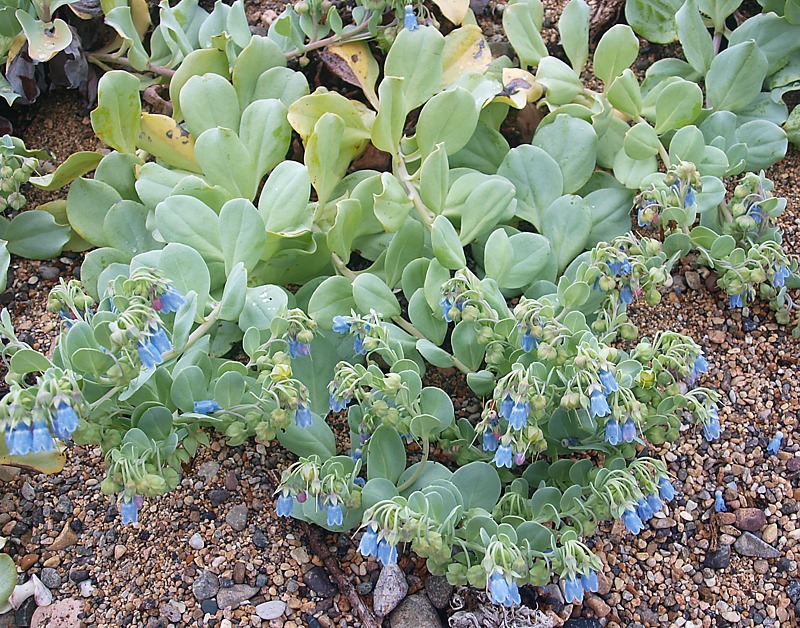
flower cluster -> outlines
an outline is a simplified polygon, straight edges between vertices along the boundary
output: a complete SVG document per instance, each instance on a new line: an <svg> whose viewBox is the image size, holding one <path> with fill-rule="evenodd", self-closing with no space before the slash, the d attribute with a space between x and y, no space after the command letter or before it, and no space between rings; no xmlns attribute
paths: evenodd
<svg viewBox="0 0 800 628"><path fill-rule="evenodd" d="M576 539L567 537L558 549L553 560L554 565L560 572L560 577L566 602L571 603L582 603L585 592L597 592L599 588L598 572L602 569L602 564L597 556L592 553L586 545Z"/></svg>
<svg viewBox="0 0 800 628"><path fill-rule="evenodd" d="M340 334L350 334L354 336L353 349L356 355L366 355L371 352L383 350L390 351L387 342L387 333L378 313L373 310L367 315L362 317L353 312L348 316L337 315L333 317L333 331Z"/></svg>
<svg viewBox="0 0 800 628"><path fill-rule="evenodd" d="M4 135L0 140L0 211L7 209L18 210L25 206L27 201L20 191L21 186L29 180L39 166L39 161L35 158L16 154L16 147L10 136Z"/></svg>
<svg viewBox="0 0 800 628"><path fill-rule="evenodd" d="M34 385L28 386L23 382L15 381L11 383L9 393L0 400L0 423L10 454L15 455L52 451L57 448L53 437L63 440L68 440L79 425L79 416L85 416L87 406L75 377L71 372L52 367L38 377Z"/></svg>
<svg viewBox="0 0 800 628"><path fill-rule="evenodd" d="M657 227L665 216L668 222L673 221L681 223L693 221L684 221L675 213L673 209L694 211L697 204L697 198L696 194L702 190L702 184L700 174L693 163L682 161L671 166L659 181L650 184L648 188L641 191L634 201L634 208L637 212L637 222L640 227Z"/></svg>
<svg viewBox="0 0 800 628"><path fill-rule="evenodd" d="M72 279L66 282L61 278L58 285L53 288L48 297L47 310L51 312L59 312L63 325L68 329L78 320L87 321L91 319L92 311L91 309L94 305L94 301L83 289L82 285L78 280Z"/></svg>

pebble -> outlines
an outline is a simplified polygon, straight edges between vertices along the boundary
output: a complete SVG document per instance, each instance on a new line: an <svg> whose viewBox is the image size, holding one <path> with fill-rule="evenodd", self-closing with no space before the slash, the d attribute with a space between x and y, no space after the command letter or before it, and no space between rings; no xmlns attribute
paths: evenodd
<svg viewBox="0 0 800 628"><path fill-rule="evenodd" d="M735 526L739 529L744 531L755 532L759 531L766 525L767 521L764 511L758 508L740 508L735 511Z"/></svg>
<svg viewBox="0 0 800 628"><path fill-rule="evenodd" d="M91 596L94 589L94 585L92 584L91 580L88 579L78 583L78 588L80 593L82 597L86 598Z"/></svg>
<svg viewBox="0 0 800 628"><path fill-rule="evenodd" d="M245 566L243 562L238 562L234 565L233 574L233 581L237 584L243 584L245 580L246 575Z"/></svg>
<svg viewBox="0 0 800 628"><path fill-rule="evenodd" d="M84 611L84 601L69 598L69 599L58 600L47 606L38 607L34 612L31 618L30 625L31 628L79 628L82 626L80 617Z"/></svg>
<svg viewBox="0 0 800 628"><path fill-rule="evenodd" d="M220 505L226 501L230 497L230 493L224 489L214 489L208 492L208 498L212 505L216 507Z"/></svg>
<svg viewBox="0 0 800 628"><path fill-rule="evenodd" d="M239 481L237 477L235 472L232 470L226 473L223 480L223 484L225 488L229 491L235 491L239 485Z"/></svg>
<svg viewBox="0 0 800 628"><path fill-rule="evenodd" d="M23 485L21 489L21 494L23 498L29 501L34 501L36 493L33 487L30 483L26 481Z"/></svg>
<svg viewBox="0 0 800 628"><path fill-rule="evenodd" d="M603 599L596 595L588 594L584 603L589 606L598 618L602 618L608 616L611 611L610 607Z"/></svg>
<svg viewBox="0 0 800 628"><path fill-rule="evenodd" d="M201 606L201 610L205 613L215 615L219 608L215 599L211 598L210 599L206 599L202 601Z"/></svg>
<svg viewBox="0 0 800 628"><path fill-rule="evenodd" d="M724 343L726 339L726 335L725 331L721 330L708 330L707 334L710 341L715 344L720 344Z"/></svg>
<svg viewBox="0 0 800 628"><path fill-rule="evenodd" d="M308 553L306 549L302 547L294 547L290 552L290 554L295 561L301 566L309 563L310 559Z"/></svg>
<svg viewBox="0 0 800 628"><path fill-rule="evenodd" d="M373 590L373 585L371 581L364 582L359 582L356 586L356 590L359 595L364 596L369 595Z"/></svg>
<svg viewBox="0 0 800 628"><path fill-rule="evenodd" d="M272 620L281 617L284 613L287 607L286 603L279 600L273 600L260 604L254 608L258 617L264 620Z"/></svg>
<svg viewBox="0 0 800 628"><path fill-rule="evenodd" d="M374 588L373 597L373 607L375 614L379 617L384 617L397 607L400 602L406 597L408 590L408 584L405 574L401 568L395 564L391 564L383 567Z"/></svg>
<svg viewBox="0 0 800 628"><path fill-rule="evenodd" d="M322 567L315 566L303 575L303 579L306 585L310 588L319 596L323 598L328 598L332 597L338 593L338 589L331 581L327 573Z"/></svg>
<svg viewBox="0 0 800 628"><path fill-rule="evenodd" d="M207 485L212 480L213 480L219 471L220 465L215 461L206 461L198 467L197 475L204 480Z"/></svg>
<svg viewBox="0 0 800 628"><path fill-rule="evenodd" d="M716 551L708 553L704 561L704 566L708 567L708 568L717 570L726 568L730 565L731 553L731 546L726 544L721 544Z"/></svg>
<svg viewBox="0 0 800 628"><path fill-rule="evenodd" d="M27 571L31 567L38 562L39 558L39 554L27 554L21 558L18 564L20 570Z"/></svg>
<svg viewBox="0 0 800 628"><path fill-rule="evenodd" d="M425 591L434 607L441 609L448 608L451 600L454 588L447 580L445 576L428 576L425 583Z"/></svg>
<svg viewBox="0 0 800 628"><path fill-rule="evenodd" d="M38 271L41 278L47 281L51 281L59 277L61 271L56 267L48 265L40 265Z"/></svg>
<svg viewBox="0 0 800 628"><path fill-rule="evenodd" d="M162 616L171 622L176 623L180 621L182 617L182 613L186 610L185 604L171 600L163 605L160 610Z"/></svg>
<svg viewBox="0 0 800 628"><path fill-rule="evenodd" d="M601 628L603 624L596 619L584 618L572 618L563 624L564 628ZM627 628L633 628L633 623Z"/></svg>
<svg viewBox="0 0 800 628"><path fill-rule="evenodd" d="M189 546L193 549L197 550L204 549L205 543L202 537L199 533L194 533L190 538L188 542Z"/></svg>
<svg viewBox="0 0 800 628"><path fill-rule="evenodd" d="M737 540L734 545L734 549L741 555L767 559L780 558L781 552L749 532L744 532Z"/></svg>
<svg viewBox="0 0 800 628"><path fill-rule="evenodd" d="M51 551L60 551L77 543L78 538L74 531L70 527L69 525L65 525L62 530L48 549Z"/></svg>
<svg viewBox="0 0 800 628"><path fill-rule="evenodd" d="M236 531L242 531L246 527L248 515L248 507L241 505L232 507L226 516L226 523Z"/></svg>
<svg viewBox="0 0 800 628"><path fill-rule="evenodd" d="M219 590L220 586L218 577L214 574L208 571L204 570L194 581L192 585L192 591L195 598L199 601L205 600L214 597Z"/></svg>
<svg viewBox="0 0 800 628"><path fill-rule="evenodd" d="M70 580L75 583L79 583L88 579L89 575L89 571L86 569L75 569L70 572L69 577Z"/></svg>
<svg viewBox="0 0 800 628"><path fill-rule="evenodd" d="M257 529L252 535L252 539L253 545L257 548L262 549L267 548L270 542L268 538L262 531Z"/></svg>
<svg viewBox="0 0 800 628"><path fill-rule="evenodd" d="M392 612L389 617L389 624L391 628L442 628L442 623L436 610L432 605L427 596L423 594L415 594L404 599Z"/></svg>
<svg viewBox="0 0 800 628"><path fill-rule="evenodd" d="M244 602L258 594L258 589L249 585L241 584L235 584L228 588L220 589L216 597L217 604L221 609L229 608L236 609Z"/></svg>
<svg viewBox="0 0 800 628"><path fill-rule="evenodd" d="M39 577L45 586L50 589L59 589L62 583L62 579L57 570L46 567L40 573Z"/></svg>
<svg viewBox="0 0 800 628"><path fill-rule="evenodd" d="M762 534L762 538L766 543L771 544L777 540L778 536L778 527L776 523L771 523L765 527Z"/></svg>
<svg viewBox="0 0 800 628"><path fill-rule="evenodd" d="M115 560L119 560L121 558L125 555L127 551L127 546L119 544L114 547L114 556Z"/></svg>

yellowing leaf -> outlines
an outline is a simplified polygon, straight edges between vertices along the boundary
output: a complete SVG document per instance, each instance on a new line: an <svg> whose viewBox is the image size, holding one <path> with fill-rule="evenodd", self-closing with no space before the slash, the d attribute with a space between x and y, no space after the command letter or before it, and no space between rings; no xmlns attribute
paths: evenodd
<svg viewBox="0 0 800 628"><path fill-rule="evenodd" d="M377 109L378 101L375 90L375 86L379 73L379 67L366 42L356 41L327 47L320 52L325 62L340 78L353 85L361 87L370 103Z"/></svg>
<svg viewBox="0 0 800 628"><path fill-rule="evenodd" d="M522 109L529 103L537 101L542 96L543 90L541 85L530 72L517 68L504 68L502 74L503 91L494 101L506 103L517 109Z"/></svg>
<svg viewBox="0 0 800 628"><path fill-rule="evenodd" d="M72 32L66 22L57 18L51 23L43 23L21 9L16 11L16 15L22 27L28 42L28 52L31 58L39 62L47 62L58 53L68 47L72 41Z"/></svg>
<svg viewBox="0 0 800 628"><path fill-rule="evenodd" d="M469 72L476 72L481 73L485 72L492 60L492 55L488 45L479 27L472 25L468 25L454 30L446 36L442 57L443 70L442 81L442 86L446 88L454 84L465 74Z"/></svg>
<svg viewBox="0 0 800 628"><path fill-rule="evenodd" d="M470 4L469 0L434 0L434 2L440 9L443 15L451 22L456 25L460 25L466 16L469 9Z"/></svg>
<svg viewBox="0 0 800 628"><path fill-rule="evenodd" d="M172 118L164 115L143 113L141 117L141 130L137 142L137 146L172 166L198 173L203 172L195 157L194 148L195 140L188 131L181 126Z"/></svg>
<svg viewBox="0 0 800 628"><path fill-rule="evenodd" d="M60 472L63 468L66 462L66 458L63 452L63 447L57 446L56 450L50 452L32 453L21 456L15 455L10 455L6 444L4 435L0 432L0 465L6 465L18 467L35 471L47 474L52 474Z"/></svg>

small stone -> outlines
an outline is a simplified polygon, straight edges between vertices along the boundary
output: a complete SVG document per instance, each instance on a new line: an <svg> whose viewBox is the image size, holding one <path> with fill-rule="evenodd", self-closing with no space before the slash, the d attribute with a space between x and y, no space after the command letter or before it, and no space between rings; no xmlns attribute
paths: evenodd
<svg viewBox="0 0 800 628"><path fill-rule="evenodd" d="M776 569L780 572L788 572L791 568L791 561L785 557L781 557L776 564Z"/></svg>
<svg viewBox="0 0 800 628"><path fill-rule="evenodd" d="M258 589L244 584L236 584L228 588L220 589L216 597L217 605L223 609L227 608L236 609L244 602L258 594Z"/></svg>
<svg viewBox="0 0 800 628"><path fill-rule="evenodd" d="M213 615L217 612L219 608L215 599L211 598L212 599L207 599L202 601L201 606L201 610L205 613Z"/></svg>
<svg viewBox="0 0 800 628"><path fill-rule="evenodd" d="M226 523L236 531L242 531L246 527L248 515L248 507L241 505L233 507L228 513L226 517Z"/></svg>
<svg viewBox="0 0 800 628"><path fill-rule="evenodd" d="M677 525L677 522L673 519L669 517L663 517L659 518L653 518L650 523L654 529L666 529L674 527Z"/></svg>
<svg viewBox="0 0 800 628"><path fill-rule="evenodd" d="M323 598L329 598L335 596L339 589L332 583L327 573L322 567L315 566L303 575L303 579L306 585L310 588L319 596Z"/></svg>
<svg viewBox="0 0 800 628"><path fill-rule="evenodd" d="M373 598L373 608L376 615L380 617L384 617L397 607L400 602L405 598L408 591L408 583L402 569L397 564L385 565L382 569L374 589Z"/></svg>
<svg viewBox="0 0 800 628"><path fill-rule="evenodd" d="M762 539L767 543L772 544L777 540L778 536L778 529L777 524L773 523L766 526L763 531L762 535Z"/></svg>
<svg viewBox="0 0 800 628"><path fill-rule="evenodd" d="M704 561L704 566L714 570L725 569L730 565L731 551L730 545L721 544L716 551L708 553Z"/></svg>
<svg viewBox="0 0 800 628"><path fill-rule="evenodd" d="M256 576L255 585L260 588L269 585L269 577L265 574L259 574Z"/></svg>
<svg viewBox="0 0 800 628"><path fill-rule="evenodd" d="M23 485L21 489L21 494L23 498L29 501L34 501L35 497L35 491L31 484L26 481Z"/></svg>
<svg viewBox="0 0 800 628"><path fill-rule="evenodd" d="M445 576L428 576L425 583L425 590L433 606L439 609L448 608L452 597L454 587L447 580Z"/></svg>
<svg viewBox="0 0 800 628"><path fill-rule="evenodd" d="M223 489L214 489L208 492L208 498L212 505L216 507L222 504L229 498L230 494L227 490Z"/></svg>
<svg viewBox="0 0 800 628"><path fill-rule="evenodd" d="M229 491L235 491L239 485L239 481L234 471L230 469L225 475L223 480L223 484L225 488Z"/></svg>
<svg viewBox="0 0 800 628"><path fill-rule="evenodd" d="M80 628L81 624L81 620L79 616L84 611L84 602L76 599L62 599L54 602L48 606L43 606L36 609L31 619L30 628Z"/></svg>
<svg viewBox="0 0 800 628"><path fill-rule="evenodd" d="M47 568L43 568L39 577L44 585L49 589L59 589L62 583L62 579L57 570L45 567Z"/></svg>
<svg viewBox="0 0 800 628"><path fill-rule="evenodd" d="M185 604L179 603L173 600L170 601L163 605L160 610L162 616L170 622L176 623L180 621L182 616L182 613L186 608Z"/></svg>
<svg viewBox="0 0 800 628"><path fill-rule="evenodd" d="M734 549L742 556L749 556L767 559L780 558L781 552L767 543L755 536L749 532L744 532L737 540L734 545Z"/></svg>
<svg viewBox="0 0 800 628"><path fill-rule="evenodd" d="M220 586L218 577L214 574L208 571L204 570L194 581L192 585L192 591L195 597L199 601L206 600L215 596L219 590Z"/></svg>
<svg viewBox="0 0 800 628"><path fill-rule="evenodd" d="M206 461L198 468L197 475L204 480L207 485L217 474L219 472L220 466L216 461Z"/></svg>
<svg viewBox="0 0 800 628"><path fill-rule="evenodd" d="M422 594L416 594L405 598L391 614L389 617L389 623L392 628L441 628L442 624L438 614L426 595Z"/></svg>
<svg viewBox="0 0 800 628"><path fill-rule="evenodd" d="M610 606L603 601L603 599L596 595L591 594L587 594L585 602L592 610L598 618L603 618L610 614L611 610Z"/></svg>
<svg viewBox="0 0 800 628"><path fill-rule="evenodd" d="M127 551L127 547L125 545L117 544L114 549L114 556L115 560L118 560L124 556Z"/></svg>
<svg viewBox="0 0 800 628"><path fill-rule="evenodd" d="M711 342L715 344L721 344L725 342L726 337L726 333L721 330L708 330L708 337Z"/></svg>
<svg viewBox="0 0 800 628"><path fill-rule="evenodd" d="M279 618L283 615L287 607L285 602L278 600L273 600L260 604L254 608L258 617L264 620L270 620Z"/></svg>
<svg viewBox="0 0 800 628"><path fill-rule="evenodd" d="M27 554L20 559L18 566L22 571L26 571L38 562L39 558L39 554Z"/></svg>
<svg viewBox="0 0 800 628"><path fill-rule="evenodd" d="M203 549L205 544L202 536L198 533L194 533L190 538L188 542L189 546L193 549L198 550Z"/></svg>
<svg viewBox="0 0 800 628"><path fill-rule="evenodd" d="M92 584L91 580L88 579L78 583L79 592L82 597L87 598L91 596L94 589L94 585Z"/></svg>
<svg viewBox="0 0 800 628"><path fill-rule="evenodd" d="M736 520L736 514L731 512L721 512L716 514L716 519L720 526L727 525L733 525Z"/></svg>
<svg viewBox="0 0 800 628"><path fill-rule="evenodd" d="M788 472L793 473L800 471L800 457L794 457L787 461L786 467Z"/></svg>
<svg viewBox="0 0 800 628"><path fill-rule="evenodd" d="M735 511L735 526L739 529L745 531L753 532L760 531L766 525L767 521L764 511L758 508L740 508Z"/></svg>
<svg viewBox="0 0 800 628"><path fill-rule="evenodd" d="M564 628L602 628L602 623L596 619L584 618L571 618L563 624Z"/></svg>
<svg viewBox="0 0 800 628"><path fill-rule="evenodd" d="M53 551L60 551L77 543L78 537L68 524L62 530L51 545L49 546L48 550Z"/></svg>
<svg viewBox="0 0 800 628"><path fill-rule="evenodd" d="M240 584L244 583L245 578L246 574L245 567L244 563L238 562L234 565L233 574L233 580L236 584Z"/></svg>
<svg viewBox="0 0 800 628"><path fill-rule="evenodd" d="M310 562L310 558L306 549L302 547L296 547L291 550L290 554L295 561L301 566L306 564Z"/></svg>
<svg viewBox="0 0 800 628"><path fill-rule="evenodd" d="M49 281L56 279L60 274L60 270L54 266L46 265L40 265L38 272L42 279Z"/></svg>
<svg viewBox="0 0 800 628"><path fill-rule="evenodd" d="M59 498L55 507L55 511L64 514L71 514L73 510L73 506L70 499L65 495L61 495Z"/></svg>
<svg viewBox="0 0 800 628"><path fill-rule="evenodd" d="M754 571L759 574L763 575L769 572L769 564L766 560L760 559L754 561L753 566Z"/></svg>
<svg viewBox="0 0 800 628"><path fill-rule="evenodd" d="M70 572L69 577L70 580L75 583L79 583L88 579L89 575L89 571L86 569L75 569Z"/></svg>
<svg viewBox="0 0 800 628"><path fill-rule="evenodd" d="M357 586L356 585L356 590L359 595L364 596L369 595L373 590L373 586L371 581L367 581L365 582L359 582Z"/></svg>
<svg viewBox="0 0 800 628"><path fill-rule="evenodd" d="M252 539L253 545L257 548L262 549L266 548L269 544L269 539L262 531L257 529L252 535Z"/></svg>

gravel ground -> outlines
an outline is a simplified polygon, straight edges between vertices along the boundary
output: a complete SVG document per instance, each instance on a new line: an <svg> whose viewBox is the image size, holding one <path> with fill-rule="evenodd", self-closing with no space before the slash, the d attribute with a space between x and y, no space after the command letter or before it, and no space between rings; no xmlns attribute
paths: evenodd
<svg viewBox="0 0 800 628"><path fill-rule="evenodd" d="M723 437L709 446L694 429L687 429L679 442L655 452L665 458L680 495L636 538L617 526L606 525L589 542L607 565L599 594L588 598L583 606L565 606L557 588L523 591L526 600L541 604L556 625L587 626L796 626L800 603L800 584L797 579L800 487L798 360L800 345L761 305L732 312L714 285L714 276L687 261L675 271L673 284L658 307L636 309L632 314L641 331L670 329L691 335L705 348L710 367L703 384L720 389L728 399L721 413ZM279 449L252 444L230 449L217 440L193 462L178 490L160 499L147 501L139 525L121 526L112 500L99 492L104 466L98 449L70 447L66 469L56 477L1 471L0 529L24 579L35 573L51 588L65 626L357 626L349 601L332 582L298 524L277 519L272 504L271 469L281 470L289 461ZM81 257L68 254L56 261L38 263L13 260L13 279L0 304L11 309L20 330L36 348L49 348L56 319L42 311L43 297L58 277L73 274ZM68 96L29 108L28 145L48 145L60 160L72 151L98 149L78 99ZM769 174L789 203L782 220L788 250L800 253L800 155L795 150ZM369 606L379 572L376 563L362 560L349 535L327 535L324 542ZM407 553L401 560L412 598L419 603L424 584L433 598L436 581L427 579L420 561ZM445 371L434 375L453 391L460 414L471 416L476 410L461 381ZM15 614L0 615L0 626L29 626L35 606L28 604ZM766 446L778 428L786 435L778 456L767 455ZM713 515L714 491L722 489L729 512ZM252 22L263 22L271 3L248 9ZM37 619L36 626L61 625L53 619ZM555 24L556 5L548 5L548 19ZM515 626L538 625L518 618Z"/></svg>

